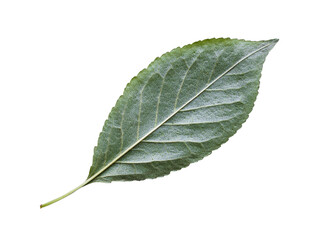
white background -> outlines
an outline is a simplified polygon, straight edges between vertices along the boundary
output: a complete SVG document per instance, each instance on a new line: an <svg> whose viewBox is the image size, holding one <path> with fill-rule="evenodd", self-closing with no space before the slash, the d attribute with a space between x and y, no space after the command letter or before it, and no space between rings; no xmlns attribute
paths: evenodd
<svg viewBox="0 0 322 240"><path fill-rule="evenodd" d="M321 145L322 123L321 111L322 97L321 58L322 54L321 13L320 1L258 1L164 1L27 1L1 0L0 5L0 180L1 187L0 222L0 239L223 239L272 240L299 239L322 240L322 163ZM166 177L138 182L117 182L110 184L91 184L58 203L40 210L38 205L61 195L82 183L88 175L93 150L105 119L129 80L158 56L178 46L213 37L226 37L259 40L279 38L279 42L267 57L262 74L260 92L253 111L241 130L219 149L203 160Z"/></svg>

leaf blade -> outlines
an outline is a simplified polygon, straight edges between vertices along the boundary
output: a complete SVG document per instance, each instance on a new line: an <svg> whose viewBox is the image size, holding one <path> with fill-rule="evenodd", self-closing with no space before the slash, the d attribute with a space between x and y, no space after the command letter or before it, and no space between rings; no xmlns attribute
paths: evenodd
<svg viewBox="0 0 322 240"><path fill-rule="evenodd" d="M240 128L242 123L246 120L256 98L261 69L266 56L271 48L276 44L277 40L254 42L226 39L212 39L195 43L182 48L178 48L158 58L130 82L114 108L105 124L94 154L93 162L87 182L109 182L117 180L140 180L167 175L174 170L178 170L209 155L211 151L218 148L225 142ZM224 102L201 107L200 102L215 100L219 92L240 91L240 82L249 87L242 86L247 91L241 95L247 100L244 104L240 101ZM228 89L226 82L234 78L245 81L232 81ZM246 58L256 68L252 69L245 62ZM226 97L217 97L218 102ZM200 136L195 140L190 138L194 136ZM259 59L252 59L255 54ZM137 124L136 129L130 127ZM218 80L222 81L213 86ZM243 45L236 48L236 44ZM204 118L208 121L201 122ZM192 123L191 119L197 120ZM253 72L250 76L246 75Z"/></svg>

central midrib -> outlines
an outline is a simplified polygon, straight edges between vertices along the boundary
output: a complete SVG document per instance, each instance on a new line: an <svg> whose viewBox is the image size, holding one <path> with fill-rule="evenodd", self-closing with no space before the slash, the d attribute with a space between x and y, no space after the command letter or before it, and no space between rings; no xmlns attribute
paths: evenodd
<svg viewBox="0 0 322 240"><path fill-rule="evenodd" d="M123 152L117 156L117 157L104 167L101 169L96 173L85 181L83 185L84 186L89 183L107 169L127 153L137 145L143 140L155 131L171 118L187 105L201 94L208 88L218 80L221 78L235 67L240 63L249 57L263 49L271 45L272 43L265 45L247 55L239 60L220 75L211 82L208 84L193 97L175 111L159 124L149 131L149 132L139 139L127 149Z"/></svg>

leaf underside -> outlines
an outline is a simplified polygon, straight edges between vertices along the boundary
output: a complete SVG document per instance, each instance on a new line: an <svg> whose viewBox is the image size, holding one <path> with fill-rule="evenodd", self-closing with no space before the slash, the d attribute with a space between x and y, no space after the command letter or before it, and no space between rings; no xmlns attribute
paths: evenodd
<svg viewBox="0 0 322 240"><path fill-rule="evenodd" d="M258 91L262 67L266 56L278 40L261 41L257 42L231 39L210 39L191 44L171 51L158 58L131 80L109 115L100 134L97 147L95 147L93 161L88 178L88 182L103 182L141 180L149 178L154 178L166 175L172 171L181 169L203 158L226 142L242 125L246 120L253 107Z"/></svg>

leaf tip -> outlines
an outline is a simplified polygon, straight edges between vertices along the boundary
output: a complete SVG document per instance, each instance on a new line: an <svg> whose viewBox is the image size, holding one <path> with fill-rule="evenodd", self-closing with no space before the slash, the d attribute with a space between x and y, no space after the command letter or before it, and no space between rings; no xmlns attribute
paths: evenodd
<svg viewBox="0 0 322 240"><path fill-rule="evenodd" d="M267 46L269 49L270 50L276 45L279 40L278 38L275 38L265 41L268 45Z"/></svg>
<svg viewBox="0 0 322 240"><path fill-rule="evenodd" d="M42 203L40 206L40 209L43 208Z"/></svg>
<svg viewBox="0 0 322 240"><path fill-rule="evenodd" d="M268 41L275 45L279 40L278 38L275 38Z"/></svg>

